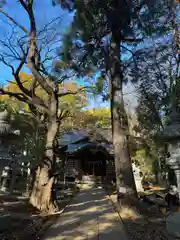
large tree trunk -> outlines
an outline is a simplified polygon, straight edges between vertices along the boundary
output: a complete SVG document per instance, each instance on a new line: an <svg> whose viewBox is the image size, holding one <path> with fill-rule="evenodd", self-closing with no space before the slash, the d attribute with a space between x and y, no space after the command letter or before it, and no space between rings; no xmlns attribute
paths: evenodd
<svg viewBox="0 0 180 240"><path fill-rule="evenodd" d="M125 109L123 97L123 91L122 87L123 77L122 68L120 58L120 41L118 37L117 38L115 33L112 38L110 52L110 77L111 99L111 107L112 127L114 154L115 161L116 179L118 199L121 205L127 205L129 206L132 202L132 200L137 200L137 193L133 174L132 165L129 148L128 139L129 135L129 131L127 115Z"/></svg>
<svg viewBox="0 0 180 240"><path fill-rule="evenodd" d="M57 101L54 101L53 106L51 110L56 113L50 117L49 122L47 133L46 147L44 157L41 164L37 168L35 180L33 186L32 192L30 198L30 203L35 207L41 211L51 213L55 212L57 210L57 206L55 203L55 199L53 199L52 190L54 179L53 172L54 174L54 168L56 161L56 156L55 152L56 144L56 138L59 131L59 122L57 119L57 105L58 105Z"/></svg>
<svg viewBox="0 0 180 240"><path fill-rule="evenodd" d="M36 178L34 183L33 186L32 192L30 198L30 202L34 207L43 212L52 213L56 210L55 205L52 198L52 187L54 179L54 178L49 176L49 173L47 169L45 164L42 164L42 166L39 166L36 173Z"/></svg>

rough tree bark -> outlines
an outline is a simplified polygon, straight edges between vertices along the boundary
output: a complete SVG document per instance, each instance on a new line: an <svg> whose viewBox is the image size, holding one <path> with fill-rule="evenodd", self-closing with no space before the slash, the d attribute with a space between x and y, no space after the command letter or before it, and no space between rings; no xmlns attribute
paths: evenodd
<svg viewBox="0 0 180 240"><path fill-rule="evenodd" d="M44 157L41 163L38 167L36 173L35 181L34 182L33 187L30 198L30 203L35 207L41 211L51 213L55 212L57 210L56 199L53 199L52 190L54 179L53 172L54 174L54 168L56 161L55 149L56 147L56 138L59 131L59 122L57 118L58 104L58 97L52 97L51 102L51 108L50 109L52 114L49 120L48 128L47 130L46 147Z"/></svg>
<svg viewBox="0 0 180 240"><path fill-rule="evenodd" d="M128 139L129 135L128 121L127 116L125 109L123 97L123 91L122 87L123 81L123 76L121 63L120 58L120 41L119 34L113 33L110 49L110 54L109 58L110 66L110 74L111 96L111 106L112 128L113 139L114 153L115 163L116 177L117 193L120 198L118 198L119 202L123 205L130 205L133 200L137 200L137 193L133 174L132 165L129 149Z"/></svg>

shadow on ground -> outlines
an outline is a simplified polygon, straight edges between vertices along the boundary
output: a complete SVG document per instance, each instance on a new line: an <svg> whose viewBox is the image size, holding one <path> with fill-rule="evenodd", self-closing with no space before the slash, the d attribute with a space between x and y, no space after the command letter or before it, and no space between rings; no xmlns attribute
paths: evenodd
<svg viewBox="0 0 180 240"><path fill-rule="evenodd" d="M56 221L60 214L56 214L49 216L41 215L39 211L31 206L28 202L28 197L22 197L21 195L17 195L1 194L0 197L0 239L9 240L25 240L38 239L38 236L42 234L50 225ZM59 208L63 209L70 200L69 199L59 201ZM5 218L3 217L5 214Z"/></svg>
<svg viewBox="0 0 180 240"><path fill-rule="evenodd" d="M86 189L79 193L69 206L66 209L64 213L59 216L59 214L51 216L50 218L46 216L42 216L28 204L27 198L16 196L0 196L0 214L10 213L10 220L6 231L0 233L0 239L13 240L17 239L22 240L40 239L47 240L83 240L87 239L92 240L98 239L107 240L125 239L121 233L122 227L120 219L118 215L114 210L114 207L108 197L104 192L104 190L96 188L97 189ZM124 219L124 225L131 238L130 239L143 240L141 239L152 240L167 239L165 234L164 223L161 218L160 220L155 216L153 224L141 218L135 219ZM67 204L67 200L62 205L64 206ZM49 226L49 230L45 231ZM50 228L50 226L53 222L54 223Z"/></svg>
<svg viewBox="0 0 180 240"><path fill-rule="evenodd" d="M154 214L154 221L148 221L141 215L135 218L130 218L123 219L124 227L122 224L120 217L117 213L117 209L112 203L102 189L86 189L81 192L74 200L72 203L60 217L56 223L49 230L42 239L45 240L84 240L88 239L89 240L113 240L120 239L122 240L127 239L127 235L123 232L124 228L128 234L129 239L133 239L140 240L144 239L148 240L164 240L169 239L166 232L164 219L158 218L156 214Z"/></svg>
<svg viewBox="0 0 180 240"><path fill-rule="evenodd" d="M100 239L114 239L112 240L120 239L119 236L121 233L121 240L126 239L123 231L121 222L117 212L114 211L113 206L109 198L105 193L103 189L97 189L93 188L93 189L82 190L74 200L72 203L60 217L57 222L49 230L44 237L43 240L56 240L54 239L63 240L78 240L83 239L81 240L89 239L87 240Z"/></svg>

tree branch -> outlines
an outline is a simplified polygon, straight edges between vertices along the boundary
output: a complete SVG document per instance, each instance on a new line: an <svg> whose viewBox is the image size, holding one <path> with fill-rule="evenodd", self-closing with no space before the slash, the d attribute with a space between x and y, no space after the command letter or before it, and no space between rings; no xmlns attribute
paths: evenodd
<svg viewBox="0 0 180 240"><path fill-rule="evenodd" d="M16 19L14 19L9 15L1 9L0 8L0 13L1 13L5 16L14 24L22 30L24 31L22 32L28 33L28 30L16 21L14 20Z"/></svg>
<svg viewBox="0 0 180 240"><path fill-rule="evenodd" d="M11 64L7 62L2 54L0 54L0 61L10 68L15 81L20 90L22 91L21 96L21 98L19 94L9 92L5 92L5 90L3 90L4 94L15 97L19 100L28 103L33 104L33 103L38 105L39 106L43 107L46 112L47 112L48 108L45 103L44 100L37 96L35 93L36 83L35 85L33 81L30 91L28 88L24 87L23 83L20 78L20 73L25 62L28 54L28 49L25 54L22 58L16 70ZM22 96L24 96L23 100L22 97ZM27 96L25 99L25 95Z"/></svg>
<svg viewBox="0 0 180 240"><path fill-rule="evenodd" d="M28 104L29 105L33 104L37 105L38 108L41 108L42 111L48 113L49 113L49 110L46 105L45 105L43 100L37 97L30 98L22 93L18 93L7 91L1 88L0 90L0 94L3 95L7 95L11 97L15 97L16 99L20 101Z"/></svg>
<svg viewBox="0 0 180 240"><path fill-rule="evenodd" d="M37 45L37 32L35 19L33 10L32 5L33 7L33 0L27 2L27 5L23 0L19 0L19 1L24 9L25 9L28 15L30 24L30 28L29 45L29 51L28 62L28 66L32 73L32 74L37 81L38 81L41 86L48 94L52 94L52 93L56 88L56 87L55 83L49 79L44 78L40 73L39 71L40 59L40 54Z"/></svg>
<svg viewBox="0 0 180 240"><path fill-rule="evenodd" d="M4 63L4 64L10 68L11 68L12 74L17 84L21 91L30 97L31 97L31 93L28 89L24 87L20 79L19 75L22 68L26 60L27 54L28 54L27 51L25 57L24 55L20 62L16 70L15 69L12 65L5 60L2 54L0 56L0 61Z"/></svg>
<svg viewBox="0 0 180 240"><path fill-rule="evenodd" d="M82 92L86 89L90 89L90 87L83 87L81 88L76 91L70 91L59 93L58 92L58 97L60 97L60 98L64 96L71 95L76 95L81 92Z"/></svg>
<svg viewBox="0 0 180 240"><path fill-rule="evenodd" d="M24 2L24 0L19 0L19 1L23 7L27 12L29 15L29 13L32 9L33 4L33 0L28 0L26 1L27 3Z"/></svg>
<svg viewBox="0 0 180 240"><path fill-rule="evenodd" d="M24 94L20 93L15 93L8 91L5 90L1 88L0 91L0 95L7 95L11 97L14 97L20 101L27 103L28 101L28 99Z"/></svg>

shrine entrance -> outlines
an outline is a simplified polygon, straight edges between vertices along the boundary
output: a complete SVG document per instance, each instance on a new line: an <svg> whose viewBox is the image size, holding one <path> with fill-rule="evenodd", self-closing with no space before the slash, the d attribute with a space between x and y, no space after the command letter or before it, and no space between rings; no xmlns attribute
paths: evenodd
<svg viewBox="0 0 180 240"><path fill-rule="evenodd" d="M84 175L96 176L97 178L98 176L105 177L106 175L106 156L103 152L99 151L90 150L92 151L88 151L87 155L82 159L82 168Z"/></svg>

